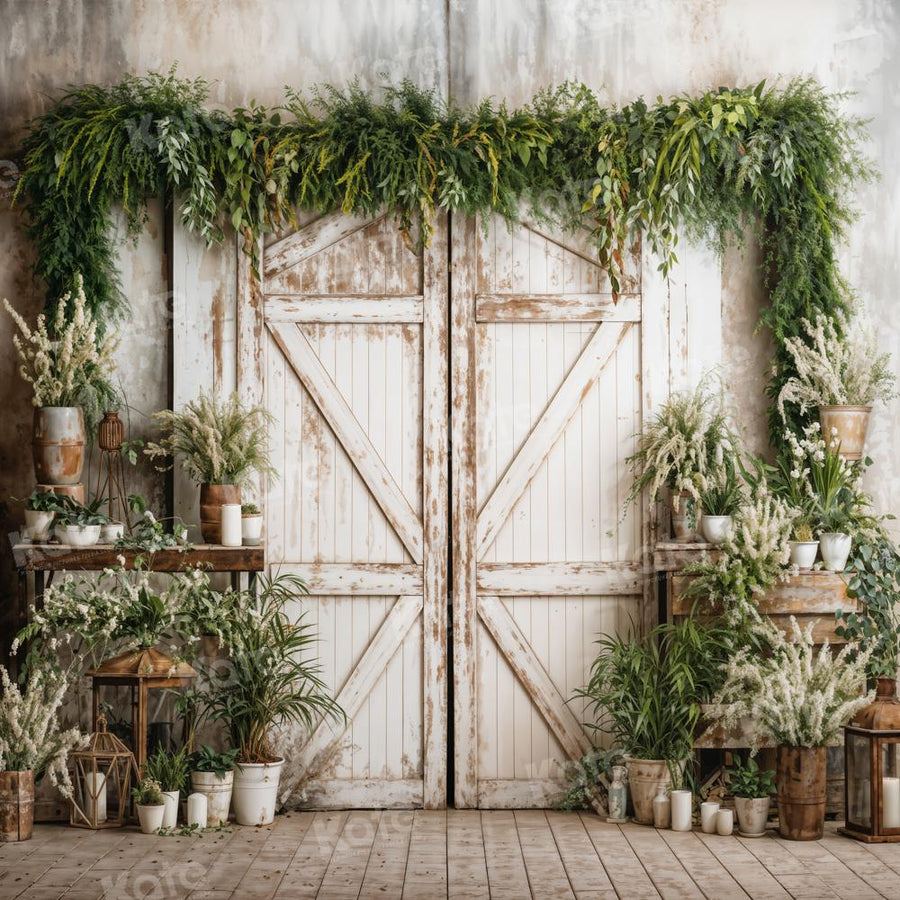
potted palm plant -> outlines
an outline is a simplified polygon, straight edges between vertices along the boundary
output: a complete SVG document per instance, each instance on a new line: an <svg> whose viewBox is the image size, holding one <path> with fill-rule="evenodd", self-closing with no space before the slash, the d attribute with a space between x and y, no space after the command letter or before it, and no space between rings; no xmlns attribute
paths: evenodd
<svg viewBox="0 0 900 900"><path fill-rule="evenodd" d="M695 729L699 719L703 688L702 679L694 669L695 654L683 626L662 625L643 638L604 635L596 642L600 650L592 665L589 683L575 694L585 698L597 721L594 727L611 735L616 746L621 748L626 758L635 821L641 824L653 824L653 799L663 790L681 786L686 763L692 752Z"/></svg>
<svg viewBox="0 0 900 900"><path fill-rule="evenodd" d="M889 353L879 353L874 331L858 322L850 323L845 315L838 313L832 318L822 315L817 316L814 323L806 319L802 320L804 335L785 339L785 348L792 358L797 374L785 380L777 400L778 409L784 418L786 404L794 404L804 413L810 409L818 408L822 431L826 438L835 440L841 456L850 460L860 460L863 455L868 422L874 402L894 397L895 376L891 370Z"/></svg>
<svg viewBox="0 0 900 900"><path fill-rule="evenodd" d="M724 464L718 472L710 476L707 487L701 494L701 530L704 537L708 542L717 545L724 543L731 536L733 529L733 518L739 508L743 498L743 490L733 464Z"/></svg>
<svg viewBox="0 0 900 900"><path fill-rule="evenodd" d="M737 757L734 766L726 771L729 789L734 797L740 835L746 837L759 837L765 835L772 795L775 794L775 773L771 770L762 770L753 756L749 756L744 763Z"/></svg>
<svg viewBox="0 0 900 900"><path fill-rule="evenodd" d="M61 731L57 717L67 689L67 681L44 665L30 668L25 689L12 682L5 668L0 665L0 682L3 688L0 697L0 801L4 814L0 819L0 842L27 840L32 836L35 784L46 774L64 797L72 797L72 785L67 766L69 752L82 747L88 738L76 728Z"/></svg>
<svg viewBox="0 0 900 900"><path fill-rule="evenodd" d="M117 394L111 380L116 339L112 333L103 334L93 317L85 296L81 275L76 275L75 295L68 293L59 300L52 321L40 314L33 330L5 299L3 304L21 333L12 339L20 357L20 373L33 390L34 419L32 448L35 474L38 484L71 485L80 483L88 434L92 434L104 410L116 406Z"/></svg>
<svg viewBox="0 0 900 900"><path fill-rule="evenodd" d="M143 773L145 777L159 784L165 804L165 811L162 824L163 828L172 828L176 827L180 795L186 789L189 773L189 757L185 747L173 752L160 748L156 753L148 758L144 766Z"/></svg>
<svg viewBox="0 0 900 900"><path fill-rule="evenodd" d="M161 411L154 416L163 434L159 442L149 442L143 451L153 460L171 460L180 456L184 468L191 478L200 485L200 503L201 533L206 543L221 544L221 507L225 504L241 504L241 489L255 473L274 477L276 473L270 464L267 448L267 427L274 420L262 406L246 407L235 392L223 402L201 393L197 400L187 403L181 412Z"/></svg>
<svg viewBox="0 0 900 900"><path fill-rule="evenodd" d="M163 824L166 807L159 783L145 776L136 787L132 789L132 799L135 804L142 833L147 834L153 834L159 831Z"/></svg>
<svg viewBox="0 0 900 900"><path fill-rule="evenodd" d="M668 492L673 534L677 541L693 540L699 524L699 511L702 493L709 485L710 478L727 462L737 457L738 441L725 413L721 395L716 395L710 388L708 380L704 379L693 392L682 392L672 396L646 426L640 436L637 452L627 459L635 474L635 480L626 501L626 506L647 490L651 503L660 499L665 488Z"/></svg>
<svg viewBox="0 0 900 900"><path fill-rule="evenodd" d="M282 575L272 578L262 578L255 592L244 592L233 610L228 639L229 661L210 674L210 683L202 697L205 716L227 725L232 745L238 750L233 797L235 816L240 825L262 825L272 822L277 802L280 774L284 759L275 751L274 730L288 725L311 729L321 716L342 717L343 713L328 693L310 653L317 639L310 626L301 620L292 620L287 614L286 606L307 591L304 582L295 576Z"/></svg>
<svg viewBox="0 0 900 900"><path fill-rule="evenodd" d="M802 630L792 616L789 636L764 618L755 624L756 647L743 647L728 661L725 682L714 700L715 719L726 730L735 727L743 717L750 717L759 726L755 738L768 734L777 745L777 787L780 835L791 840L817 840L823 835L826 797L826 746L839 736L841 727L875 695L862 692L870 651L848 642L836 656L827 644L817 651L813 642L812 623Z"/></svg>

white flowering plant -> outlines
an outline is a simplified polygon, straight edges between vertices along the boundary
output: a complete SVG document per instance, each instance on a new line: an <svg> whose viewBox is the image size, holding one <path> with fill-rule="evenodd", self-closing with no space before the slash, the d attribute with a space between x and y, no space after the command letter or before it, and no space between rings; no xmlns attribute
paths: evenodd
<svg viewBox="0 0 900 900"><path fill-rule="evenodd" d="M813 635L813 622L801 629L795 618L791 617L791 631L787 636L768 620L761 621L755 626L761 642L770 648L771 653L761 654L754 648L741 649L727 664L725 683L714 699L712 719L728 731L737 726L744 717L752 717L757 725L757 739L767 735L780 745L811 748L824 746L838 737L841 727L858 711L871 701L873 693L865 694L867 652L849 643L835 655L827 643L816 650Z"/></svg>
<svg viewBox="0 0 900 900"><path fill-rule="evenodd" d="M652 501L656 500L665 486L672 491L674 509L679 510L679 497L684 492L700 504L704 493L712 486L713 476L723 468L730 466L740 453L740 442L725 410L723 393L714 391L708 378L703 378L695 390L674 394L645 426L639 440L638 451L627 459L635 474L635 480L626 501L627 506L646 489Z"/></svg>
<svg viewBox="0 0 900 900"><path fill-rule="evenodd" d="M787 379L782 386L777 398L777 408L783 420L787 421L785 404L794 404L804 413L819 406L870 405L879 399L886 400L895 395L895 376L891 370L889 353L879 353L875 332L870 326L858 320L851 323L845 315L838 313L833 319L819 314L813 323L804 318L802 324L804 335L786 339L785 348L792 358L797 374Z"/></svg>
<svg viewBox="0 0 900 900"><path fill-rule="evenodd" d="M185 470L197 484L245 484L254 472L275 477L277 473L270 464L267 448L267 427L274 419L262 406L246 407L235 392L222 402L202 392L197 400L187 403L181 412L165 410L153 415L164 436L158 442L149 442L143 451L153 460L169 461L179 456ZM171 462L165 462L161 470L171 467Z"/></svg>
<svg viewBox="0 0 900 900"><path fill-rule="evenodd" d="M43 314L38 316L33 329L5 298L3 304L20 333L12 338L19 356L21 377L32 387L34 407L58 407L79 406L83 409L88 430L92 433L104 410L115 408L119 401L118 393L111 380L115 366L113 357L117 344L115 333L102 333L88 306L81 276L77 275L74 295L70 292L61 297L51 321Z"/></svg>
<svg viewBox="0 0 900 900"><path fill-rule="evenodd" d="M84 746L88 738L76 728L60 729L58 713L67 689L67 679L43 666L33 667L23 690L11 680L5 668L0 665L0 680L2 687L0 698L0 770L32 770L37 781L46 774L64 797L69 798L72 793L72 786L67 767L69 753Z"/></svg>

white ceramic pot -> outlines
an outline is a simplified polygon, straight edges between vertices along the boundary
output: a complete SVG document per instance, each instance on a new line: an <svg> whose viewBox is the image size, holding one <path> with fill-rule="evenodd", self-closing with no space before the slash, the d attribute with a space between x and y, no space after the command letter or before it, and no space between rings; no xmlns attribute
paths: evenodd
<svg viewBox="0 0 900 900"><path fill-rule="evenodd" d="M752 798L736 797L734 802L737 815L739 832L742 837L759 837L765 834L771 801L770 797Z"/></svg>
<svg viewBox="0 0 900 900"><path fill-rule="evenodd" d="M703 513L700 524L702 533L707 542L718 545L721 544L730 537L733 527L733 517L729 515L725 516L709 516Z"/></svg>
<svg viewBox="0 0 900 900"><path fill-rule="evenodd" d="M852 544L851 538L848 534L822 532L820 536L820 549L825 568L834 572L842 572L845 568Z"/></svg>
<svg viewBox="0 0 900 900"><path fill-rule="evenodd" d="M231 804L234 775L233 771L227 772L221 778L214 773L196 771L191 773L191 784L193 792L207 795L207 827L214 827L227 824L229 809Z"/></svg>
<svg viewBox="0 0 900 900"><path fill-rule="evenodd" d="M819 541L789 541L790 551L790 563L802 569L810 569L814 565L818 551Z"/></svg>
<svg viewBox="0 0 900 900"><path fill-rule="evenodd" d="M101 529L101 525L88 525L84 526L74 525L66 525L63 530L63 542L74 547L86 547L96 545L100 539Z"/></svg>
<svg viewBox="0 0 900 900"><path fill-rule="evenodd" d="M164 801L165 813L163 819L163 828L175 828L177 824L180 791L162 791Z"/></svg>
<svg viewBox="0 0 900 900"><path fill-rule="evenodd" d="M242 526L242 541L244 546L258 546L261 541L263 522L263 518L261 514L256 515L242 516L241 524Z"/></svg>
<svg viewBox="0 0 900 900"><path fill-rule="evenodd" d="M26 536L33 541L44 541L49 540L54 513L50 512L25 509L25 522Z"/></svg>
<svg viewBox="0 0 900 900"><path fill-rule="evenodd" d="M673 831L687 832L692 830L693 802L692 792L688 790L675 790L670 792L670 813L671 827Z"/></svg>
<svg viewBox="0 0 900 900"><path fill-rule="evenodd" d="M141 830L145 834L154 834L162 827L166 808L165 804L150 806L137 804L136 807Z"/></svg>
<svg viewBox="0 0 900 900"><path fill-rule="evenodd" d="M108 543L112 544L124 535L124 524L119 522L111 522L101 526L101 539L103 543Z"/></svg>
<svg viewBox="0 0 900 900"><path fill-rule="evenodd" d="M280 775L284 760L280 759L270 763L239 763L235 772L233 797L235 814L238 823L242 825L265 825L273 823L277 798Z"/></svg>

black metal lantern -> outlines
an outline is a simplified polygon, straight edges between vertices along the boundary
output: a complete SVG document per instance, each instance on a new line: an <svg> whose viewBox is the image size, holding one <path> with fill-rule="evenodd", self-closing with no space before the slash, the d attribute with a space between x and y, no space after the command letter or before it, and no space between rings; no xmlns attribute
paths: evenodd
<svg viewBox="0 0 900 900"><path fill-rule="evenodd" d="M869 843L900 842L900 703L896 695L896 682L891 679L878 679L875 700L858 714L845 728L845 799L846 821L842 834Z"/></svg>

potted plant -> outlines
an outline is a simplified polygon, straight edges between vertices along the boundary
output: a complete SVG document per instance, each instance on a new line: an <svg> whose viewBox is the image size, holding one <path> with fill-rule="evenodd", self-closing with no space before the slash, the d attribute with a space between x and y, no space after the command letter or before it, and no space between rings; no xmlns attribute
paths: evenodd
<svg viewBox="0 0 900 900"><path fill-rule="evenodd" d="M785 418L785 403L796 404L804 414L811 408L818 408L822 430L826 438L835 438L841 456L850 460L859 460L863 456L865 440L872 405L877 399L886 400L894 396L895 377L890 368L890 355L879 352L874 331L858 322L851 324L845 315L837 313L834 318L818 315L814 324L807 319L802 319L803 335L786 339L785 348L792 358L797 374L785 380L776 403L781 414Z"/></svg>
<svg viewBox="0 0 900 900"><path fill-rule="evenodd" d="M710 477L737 454L738 442L724 411L721 396L717 397L709 388L708 380L704 379L693 392L683 392L673 395L647 424L640 437L637 452L627 459L635 473L635 481L626 500L626 506L647 490L651 502L658 500L664 488L668 490L673 532L675 540L686 541L694 539L699 521L699 509L702 493L707 488Z"/></svg>
<svg viewBox="0 0 900 900"><path fill-rule="evenodd" d="M839 737L841 727L858 711L871 701L873 694L862 693L870 651L847 643L836 656L827 644L816 652L813 641L812 623L802 630L792 616L789 636L765 619L756 624L757 646L741 648L728 663L725 682L716 698L717 722L727 730L735 726L744 716L751 716L758 725L760 733L770 736L777 745L777 792L781 836L793 840L816 840L823 835L826 797L826 745Z"/></svg>
<svg viewBox="0 0 900 900"><path fill-rule="evenodd" d="M172 752L160 748L155 754L147 759L143 772L144 776L159 784L165 803L165 812L162 824L163 828L172 828L176 827L180 794L184 791L187 784L190 768L188 752L185 748Z"/></svg>
<svg viewBox="0 0 900 900"><path fill-rule="evenodd" d="M236 820L243 825L271 824L277 803L280 774L284 761L272 745L275 728L297 725L310 730L321 716L340 717L344 714L329 695L319 675L319 667L309 653L318 639L308 624L289 618L286 607L307 591L304 583L295 576L281 575L274 578L261 578L255 591L242 592L232 612L228 641L229 664L218 666L202 699L205 716L228 726L232 744L238 751L233 797Z"/></svg>
<svg viewBox="0 0 900 900"><path fill-rule="evenodd" d="M191 788L193 792L205 794L207 798L207 827L216 827L227 824L233 789L234 771L238 750L218 751L207 745L203 746L189 756L189 761Z"/></svg>
<svg viewBox="0 0 900 900"><path fill-rule="evenodd" d="M702 678L695 676L691 660L695 658L681 626L662 625L643 638L605 635L597 640L600 650L592 665L589 683L575 694L586 699L598 722L594 727L611 735L616 746L621 748L626 758L635 822L648 825L653 823L653 800L663 788L680 787L686 762L692 753L695 728L699 720Z"/></svg>
<svg viewBox="0 0 900 900"><path fill-rule="evenodd" d="M55 533L60 542L75 547L84 547L91 546L99 542L103 525L109 522L108 517L99 510L105 501L100 497L87 504L82 504L68 496L61 496L57 508Z"/></svg>
<svg viewBox="0 0 900 900"><path fill-rule="evenodd" d="M34 421L32 450L35 474L38 484L55 485L74 485L81 481L87 435L92 434L104 408L115 406L117 393L111 382L116 341L112 333L102 333L87 304L81 276L76 274L74 298L69 292L59 300L51 322L40 314L33 330L5 299L3 304L21 333L13 338L20 359L20 373L33 390Z"/></svg>
<svg viewBox="0 0 900 900"><path fill-rule="evenodd" d="M858 498L853 485L855 478L848 462L839 455L837 448L833 442L824 447L821 459L810 465L810 477L814 499L814 508L819 524L820 550L825 568L837 572L844 571L852 546L852 539L847 528L852 521Z"/></svg>
<svg viewBox="0 0 900 900"><path fill-rule="evenodd" d="M775 794L775 773L771 770L762 770L753 756L749 756L745 763L737 756L734 766L727 770L728 786L734 797L740 835L746 837L759 837L765 835L772 794Z"/></svg>
<svg viewBox="0 0 900 900"><path fill-rule="evenodd" d="M35 542L43 542L49 540L53 522L59 503L59 499L54 493L34 490L25 501L25 536Z"/></svg>
<svg viewBox="0 0 900 900"><path fill-rule="evenodd" d="M135 804L142 833L147 834L154 834L162 828L166 807L159 783L145 776L136 787L132 789L132 799Z"/></svg>
<svg viewBox="0 0 900 900"><path fill-rule="evenodd" d="M35 784L46 774L66 799L72 796L72 785L67 766L69 752L83 746L87 739L77 728L60 731L58 716L67 688L67 681L44 665L31 668L24 688L11 681L5 668L0 665L0 681L2 688L0 699L0 805L4 813L0 818L0 842L27 840L32 836Z"/></svg>
<svg viewBox="0 0 900 900"><path fill-rule="evenodd" d="M246 407L235 393L222 402L201 393L198 399L187 404L181 412L161 411L154 416L163 434L161 441L148 443L144 452L153 460L181 458L184 468L193 480L201 486L200 495L201 534L207 543L216 544L221 543L221 505L241 503L241 489L255 473L272 476L276 474L270 463L267 448L267 426L274 420L262 406Z"/></svg>
<svg viewBox="0 0 900 900"><path fill-rule="evenodd" d="M815 562L820 542L815 538L811 524L807 518L800 518L794 521L792 538L789 542L790 552L790 563L801 569L811 569Z"/></svg>
<svg viewBox="0 0 900 900"><path fill-rule="evenodd" d="M241 508L242 522L242 541L245 546L258 546L261 541L263 518L259 506L254 503L243 503Z"/></svg>
<svg viewBox="0 0 900 900"><path fill-rule="evenodd" d="M701 531L707 542L717 545L724 543L731 535L733 530L733 517L737 512L743 498L743 491L733 464L723 464L721 469L707 479L708 485L701 495Z"/></svg>

